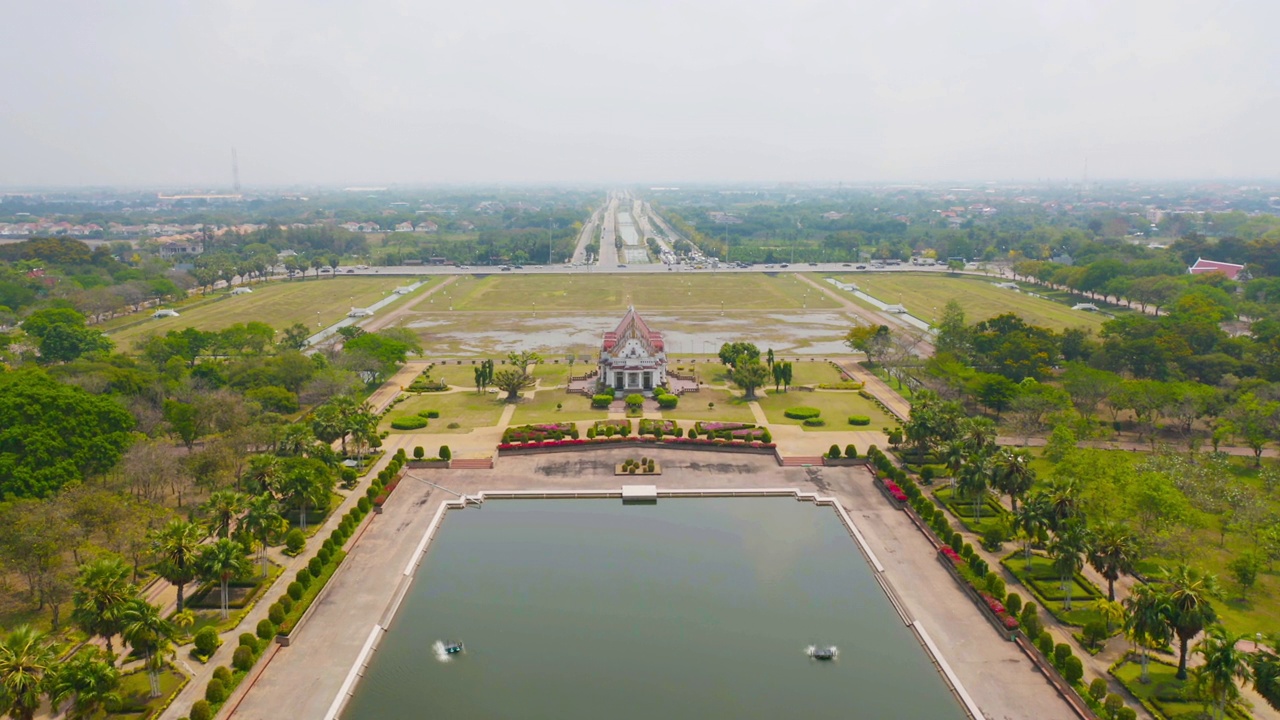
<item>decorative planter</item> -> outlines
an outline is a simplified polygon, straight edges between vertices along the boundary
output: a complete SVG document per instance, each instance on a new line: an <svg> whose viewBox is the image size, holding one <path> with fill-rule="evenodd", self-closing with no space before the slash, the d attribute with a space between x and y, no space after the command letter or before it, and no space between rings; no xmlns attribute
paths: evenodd
<svg viewBox="0 0 1280 720"><path fill-rule="evenodd" d="M450 461L446 460L418 460L414 459L409 461L405 464L408 468L419 469L435 468L442 469L448 469L450 466Z"/></svg>
<svg viewBox="0 0 1280 720"><path fill-rule="evenodd" d="M907 503L893 496L892 492L887 488L882 478L877 477L873 480L873 484L879 489L882 494L897 510L903 510Z"/></svg>
<svg viewBox="0 0 1280 720"><path fill-rule="evenodd" d="M823 465L829 467L839 467L867 465L870 462L865 458L833 458L823 457Z"/></svg>

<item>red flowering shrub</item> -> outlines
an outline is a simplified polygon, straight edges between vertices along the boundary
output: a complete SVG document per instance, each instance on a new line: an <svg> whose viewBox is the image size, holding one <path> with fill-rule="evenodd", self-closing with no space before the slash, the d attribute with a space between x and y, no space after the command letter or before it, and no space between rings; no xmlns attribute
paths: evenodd
<svg viewBox="0 0 1280 720"><path fill-rule="evenodd" d="M1005 614L1006 609L1002 603L990 595L982 592L981 596L984 601L990 610L997 615Z"/></svg>
<svg viewBox="0 0 1280 720"><path fill-rule="evenodd" d="M1018 619L1008 614L1000 616L1005 629L1011 630L1015 630L1021 625Z"/></svg>
<svg viewBox="0 0 1280 720"><path fill-rule="evenodd" d="M961 556L950 547L945 545L940 548L939 552L945 556L951 563L957 567L962 565L966 562Z"/></svg>

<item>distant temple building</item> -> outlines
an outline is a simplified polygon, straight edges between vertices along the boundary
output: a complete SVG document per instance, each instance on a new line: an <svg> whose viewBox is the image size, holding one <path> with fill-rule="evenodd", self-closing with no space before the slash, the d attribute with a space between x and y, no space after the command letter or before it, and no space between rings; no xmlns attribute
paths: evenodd
<svg viewBox="0 0 1280 720"><path fill-rule="evenodd" d="M1244 269L1244 265L1206 260L1198 257L1196 263L1188 268L1188 274L1202 274L1214 272L1219 272L1224 274L1231 280L1236 280Z"/></svg>
<svg viewBox="0 0 1280 720"><path fill-rule="evenodd" d="M604 334L598 369L601 384L612 387L617 391L642 392L652 391L655 387L667 385L667 361L662 334L650 329L634 308L630 307L614 331Z"/></svg>

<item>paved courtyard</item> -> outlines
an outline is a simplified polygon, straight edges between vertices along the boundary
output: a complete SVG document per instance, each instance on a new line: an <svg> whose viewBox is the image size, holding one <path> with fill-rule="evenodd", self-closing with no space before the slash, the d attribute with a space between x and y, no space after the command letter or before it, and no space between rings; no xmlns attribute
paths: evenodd
<svg viewBox="0 0 1280 720"><path fill-rule="evenodd" d="M236 719L323 718L376 623L383 622L406 567L441 502L456 496L412 477L421 478L458 493L475 494L482 490L534 490L617 489L623 482L613 474L614 464L635 455L635 449L613 449L500 458L494 470L411 470L388 501L384 513L373 517L288 647L278 649L264 668L255 669L246 693L229 703ZM664 467L663 475L654 479L659 488L792 488L834 495L845 507L885 567L885 575L898 592L909 614L922 623L986 718L1036 718L1068 720L1074 716L1014 644L1002 641L936 561L931 547L903 513L893 510L871 485L870 476L863 468L779 467L773 457L646 448ZM850 539L849 552L860 552Z"/></svg>

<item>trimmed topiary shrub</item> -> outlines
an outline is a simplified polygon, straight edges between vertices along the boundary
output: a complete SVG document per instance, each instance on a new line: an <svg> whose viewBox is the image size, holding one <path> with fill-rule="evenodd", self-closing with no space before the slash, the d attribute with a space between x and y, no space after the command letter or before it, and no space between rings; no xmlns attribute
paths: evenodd
<svg viewBox="0 0 1280 720"><path fill-rule="evenodd" d="M678 396L667 394L656 397L660 409L668 410L677 408L679 399Z"/></svg>
<svg viewBox="0 0 1280 720"><path fill-rule="evenodd" d="M305 549L306 543L306 537L299 528L293 528L286 535L285 542L286 552L295 556Z"/></svg>
<svg viewBox="0 0 1280 720"><path fill-rule="evenodd" d="M253 666L255 658L253 650L246 646L240 646L233 652L232 665L238 670L243 671L247 671Z"/></svg>
<svg viewBox="0 0 1280 720"><path fill-rule="evenodd" d="M436 419L440 417L440 411L433 409L428 409L419 414L422 416L431 419Z"/></svg>
<svg viewBox="0 0 1280 720"><path fill-rule="evenodd" d="M1127 707L1121 707L1116 711L1114 716L1115 720L1136 720L1137 714L1134 709Z"/></svg>
<svg viewBox="0 0 1280 720"><path fill-rule="evenodd" d="M1053 657L1054 645L1052 637L1047 631L1042 631L1037 638L1036 645L1042 654L1051 660Z"/></svg>
<svg viewBox="0 0 1280 720"><path fill-rule="evenodd" d="M258 640L254 634L246 632L239 635L238 642L238 646L250 647L256 654L258 646Z"/></svg>
<svg viewBox="0 0 1280 720"><path fill-rule="evenodd" d="M274 603L269 607L268 614L268 620L273 624L278 626L284 622L286 614L282 606L278 603Z"/></svg>
<svg viewBox="0 0 1280 720"><path fill-rule="evenodd" d="M216 629L212 627L204 627L197 631L193 638L193 645L197 653L206 658L212 655L220 645L220 640Z"/></svg>
<svg viewBox="0 0 1280 720"><path fill-rule="evenodd" d="M204 698L208 703L215 704L221 703L226 700L227 692L224 683L216 678L212 678L209 682L206 687Z"/></svg>
<svg viewBox="0 0 1280 720"><path fill-rule="evenodd" d="M1065 662L1068 658L1074 656L1071 647L1065 643L1059 643L1054 646L1053 650L1052 659L1055 666L1062 670Z"/></svg>
<svg viewBox="0 0 1280 720"><path fill-rule="evenodd" d="M224 683L224 686L230 683L232 676L231 670L225 666L219 666L212 672L212 678L220 681Z"/></svg>
<svg viewBox="0 0 1280 720"><path fill-rule="evenodd" d="M1108 694L1108 688L1106 680L1102 678L1094 678L1088 686L1088 695L1094 700L1101 703Z"/></svg>
<svg viewBox="0 0 1280 720"><path fill-rule="evenodd" d="M858 457L857 451L856 447L852 444L847 444L844 451L844 456L847 458L853 459Z"/></svg>
<svg viewBox="0 0 1280 720"><path fill-rule="evenodd" d="M1072 655L1063 660L1063 673L1066 680L1073 685L1079 682L1082 678L1084 673L1082 661L1076 655Z"/></svg>
<svg viewBox="0 0 1280 720"><path fill-rule="evenodd" d="M441 445L438 455L439 458L446 461L451 460L451 451L448 445Z"/></svg>
<svg viewBox="0 0 1280 720"><path fill-rule="evenodd" d="M308 587L313 578L308 568L304 567L299 569L295 576L296 582L301 585L304 589Z"/></svg>
<svg viewBox="0 0 1280 720"><path fill-rule="evenodd" d="M848 424L856 426L868 426L870 423L870 419L868 416L858 415L852 415L848 417Z"/></svg>
<svg viewBox="0 0 1280 720"><path fill-rule="evenodd" d="M212 711L209 703L205 700L201 699L193 703L189 715L189 720L212 720Z"/></svg>
<svg viewBox="0 0 1280 720"><path fill-rule="evenodd" d="M260 620L256 628L256 633L259 638L263 640L271 640L275 635L278 627L267 618Z"/></svg>
<svg viewBox="0 0 1280 720"><path fill-rule="evenodd" d="M425 449L421 446L415 446L413 450L413 455L415 459L423 459L425 455Z"/></svg>
<svg viewBox="0 0 1280 720"><path fill-rule="evenodd" d="M319 557L312 557L308 562L307 566L312 575L318 578L323 569L324 564Z"/></svg>
<svg viewBox="0 0 1280 720"><path fill-rule="evenodd" d="M804 406L799 406L795 407L784 409L784 416L791 419L803 420L810 419L814 419L819 417L821 413L820 409Z"/></svg>
<svg viewBox="0 0 1280 720"><path fill-rule="evenodd" d="M958 531L952 533L949 540L949 544L956 553L961 553L964 545L963 536Z"/></svg>
<svg viewBox="0 0 1280 720"><path fill-rule="evenodd" d="M597 394L592 397L591 404L594 409L604 409L610 406L614 400L614 396L610 394Z"/></svg>
<svg viewBox="0 0 1280 720"><path fill-rule="evenodd" d="M390 424L393 429L400 430L413 430L427 427L428 423L427 419L418 415L404 416L393 419Z"/></svg>
<svg viewBox="0 0 1280 720"><path fill-rule="evenodd" d="M1004 603L1009 614L1016 617L1020 615L1022 608L1022 600L1019 594L1014 592L1007 593L1007 595Z"/></svg>
<svg viewBox="0 0 1280 720"><path fill-rule="evenodd" d="M840 450L838 445L832 444L828 450L826 456L828 458L839 458L841 455Z"/></svg>
<svg viewBox="0 0 1280 720"><path fill-rule="evenodd" d="M363 512L368 512L371 507L372 507L372 503L369 498L365 497L360 497L357 503L357 507Z"/></svg>
<svg viewBox="0 0 1280 720"><path fill-rule="evenodd" d="M807 427L821 427L826 425L825 420L818 418L810 418L803 420L803 425Z"/></svg>

